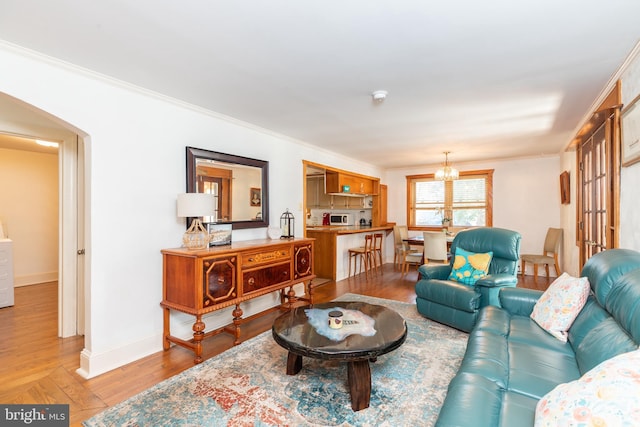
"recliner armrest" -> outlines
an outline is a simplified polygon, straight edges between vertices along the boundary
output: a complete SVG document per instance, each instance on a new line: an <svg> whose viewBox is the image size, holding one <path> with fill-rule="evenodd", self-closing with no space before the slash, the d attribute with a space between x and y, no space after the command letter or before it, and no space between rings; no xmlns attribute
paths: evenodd
<svg viewBox="0 0 640 427"><path fill-rule="evenodd" d="M484 277L480 279L476 282L476 286L489 287L505 287L514 286L517 282L517 277L513 275L509 274L492 274Z"/></svg>
<svg viewBox="0 0 640 427"><path fill-rule="evenodd" d="M416 294L418 298L435 303L449 310L460 310L471 313L479 309L480 295L474 287L462 284L458 282L446 280L423 280L416 282Z"/></svg>
<svg viewBox="0 0 640 427"><path fill-rule="evenodd" d="M512 315L530 316L537 301L543 293L542 291L532 289L518 288L504 288L500 290L499 297L501 307L508 311Z"/></svg>
<svg viewBox="0 0 640 427"><path fill-rule="evenodd" d="M441 265L423 265L418 268L418 272L420 276L420 279L429 279L448 280L451 270L451 266L447 264Z"/></svg>

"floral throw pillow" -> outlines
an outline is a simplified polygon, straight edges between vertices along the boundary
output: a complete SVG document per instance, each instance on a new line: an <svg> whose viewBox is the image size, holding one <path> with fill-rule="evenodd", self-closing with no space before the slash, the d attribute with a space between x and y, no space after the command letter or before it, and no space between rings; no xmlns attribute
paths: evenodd
<svg viewBox="0 0 640 427"><path fill-rule="evenodd" d="M452 271L448 279L468 285L473 286L477 280L487 275L488 269L492 258L493 252L483 253L476 253L470 252L458 247L456 248Z"/></svg>
<svg viewBox="0 0 640 427"><path fill-rule="evenodd" d="M573 277L566 273L564 273L553 282L536 303L530 316L537 324L559 340L567 342L567 332L577 316L584 306L588 297L590 290L589 279L585 277L579 278Z"/></svg>
<svg viewBox="0 0 640 427"><path fill-rule="evenodd" d="M544 396L537 404L535 414L535 427L578 426L640 426L640 350L635 350L615 357L603 362L586 373L580 379L567 383L561 384Z"/></svg>

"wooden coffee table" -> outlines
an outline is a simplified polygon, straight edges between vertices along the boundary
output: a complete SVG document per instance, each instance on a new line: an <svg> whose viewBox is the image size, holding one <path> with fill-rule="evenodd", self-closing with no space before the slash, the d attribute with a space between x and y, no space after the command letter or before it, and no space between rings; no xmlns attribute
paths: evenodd
<svg viewBox="0 0 640 427"><path fill-rule="evenodd" d="M355 412L369 407L371 391L371 380L370 361L374 362L378 356L393 351L405 342L407 329L404 319L396 312L386 307L360 302L332 302L294 308L278 317L274 322L272 332L275 341L289 352L286 370L287 375L295 375L301 370L303 357L343 361L348 363L348 381L352 408ZM305 311L310 308L323 310L339 308L358 311L374 320L375 335L370 336L354 334L337 341L320 334L310 323Z"/></svg>

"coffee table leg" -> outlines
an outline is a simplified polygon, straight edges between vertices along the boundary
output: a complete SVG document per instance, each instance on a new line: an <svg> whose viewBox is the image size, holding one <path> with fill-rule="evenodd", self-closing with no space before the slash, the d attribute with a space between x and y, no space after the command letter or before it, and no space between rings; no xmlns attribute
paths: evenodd
<svg viewBox="0 0 640 427"><path fill-rule="evenodd" d="M348 381L350 392L352 408L355 412L369 407L371 392L371 375L369 362L367 359L362 361L353 361L348 363Z"/></svg>
<svg viewBox="0 0 640 427"><path fill-rule="evenodd" d="M302 364L302 356L295 354L291 352L288 352L287 364L286 373L288 375L295 375L301 370Z"/></svg>

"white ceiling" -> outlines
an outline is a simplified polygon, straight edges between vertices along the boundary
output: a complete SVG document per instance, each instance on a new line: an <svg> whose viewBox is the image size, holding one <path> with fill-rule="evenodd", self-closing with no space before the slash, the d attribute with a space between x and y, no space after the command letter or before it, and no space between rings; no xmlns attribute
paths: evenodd
<svg viewBox="0 0 640 427"><path fill-rule="evenodd" d="M40 145L34 139L6 134L0 132L0 148L43 153L52 154L57 154L58 150L57 148Z"/></svg>
<svg viewBox="0 0 640 427"><path fill-rule="evenodd" d="M0 0L0 39L13 43L332 151L339 152L382 167L398 167L442 162L445 149L453 163L474 159L503 158L554 154L563 151L597 97L640 39L640 0L484 0L431 1L427 0L269 0L190 0L186 1L150 0ZM381 89L390 92L385 103L373 104L370 93Z"/></svg>

